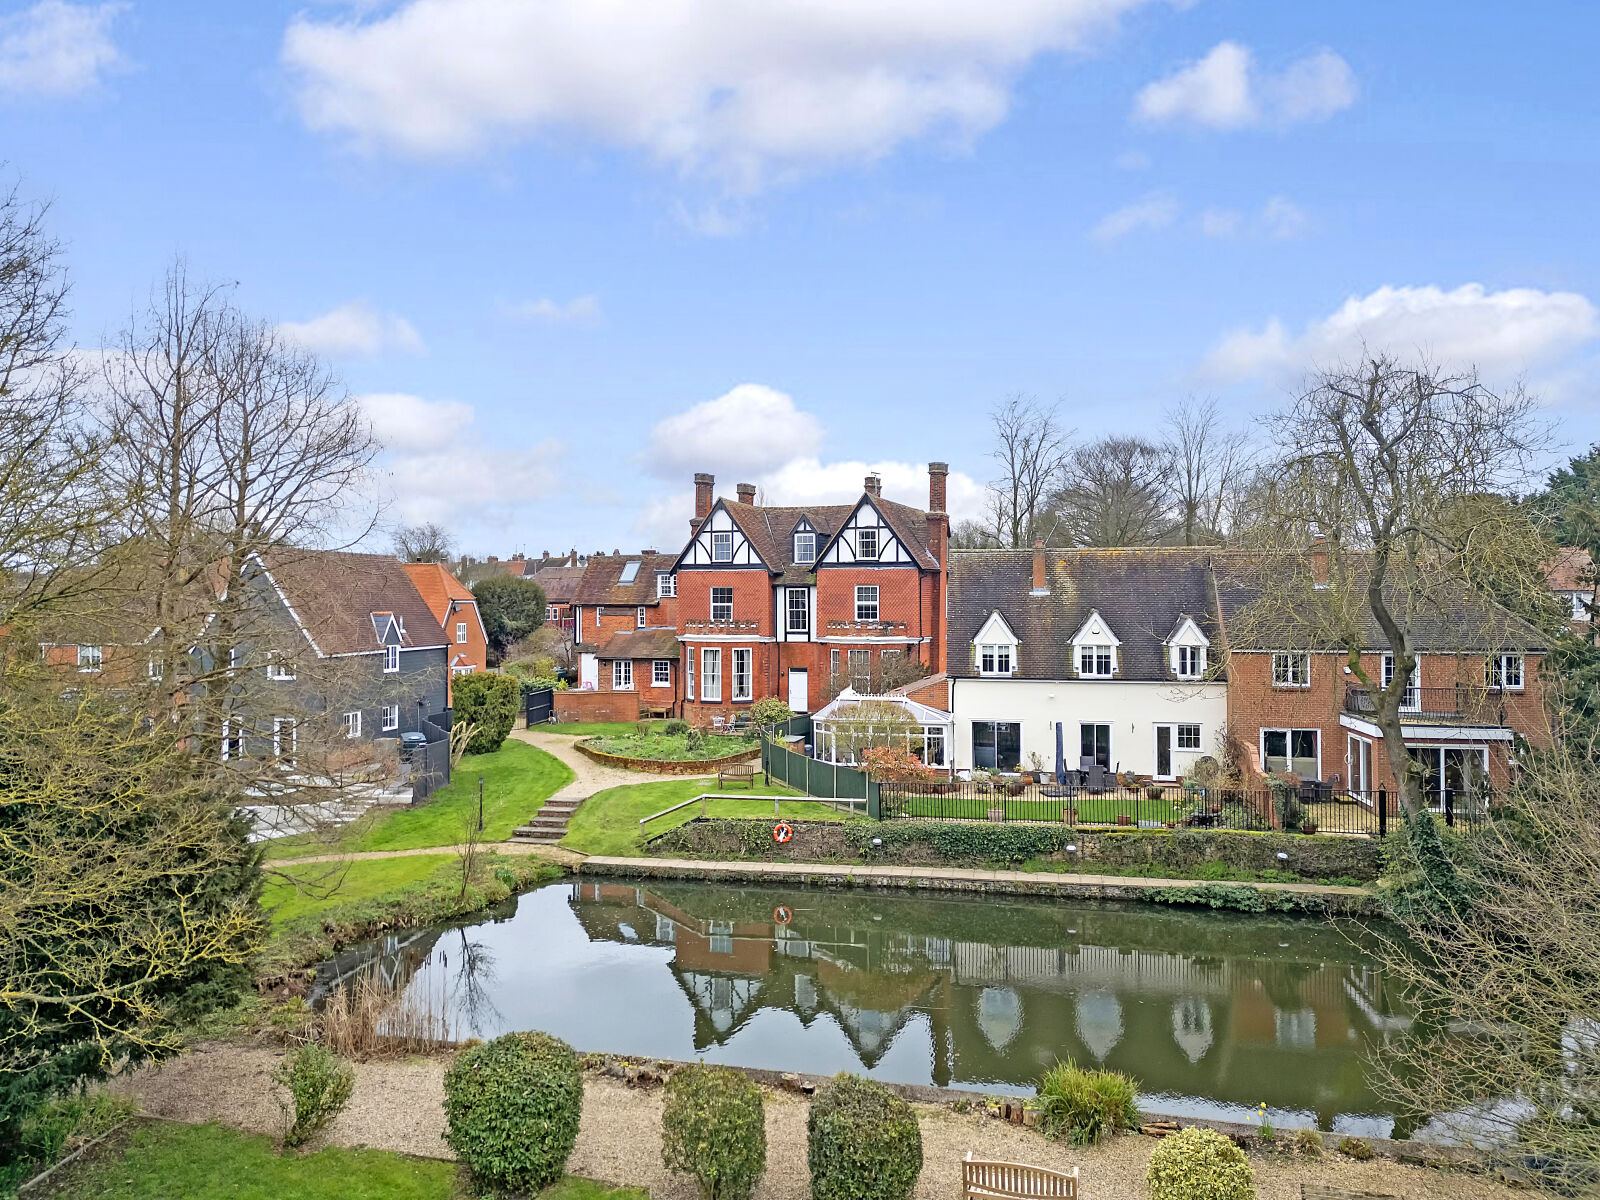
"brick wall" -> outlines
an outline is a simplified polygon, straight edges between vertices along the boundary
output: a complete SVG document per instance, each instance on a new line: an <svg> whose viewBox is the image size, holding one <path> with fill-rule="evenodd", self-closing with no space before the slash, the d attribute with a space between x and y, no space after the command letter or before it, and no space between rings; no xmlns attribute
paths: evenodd
<svg viewBox="0 0 1600 1200"><path fill-rule="evenodd" d="M616 721L629 722L637 720L639 699L635 693L616 693L603 691L557 690L554 694L554 717L557 722L603 722Z"/></svg>
<svg viewBox="0 0 1600 1200"><path fill-rule="evenodd" d="M632 690L618 693L613 687L615 676L612 660L601 660L599 664L599 692L635 696L637 703L657 707L675 708L679 698L677 681L681 666L680 662L675 658L670 660L670 682L662 687L653 683L653 660L632 660Z"/></svg>

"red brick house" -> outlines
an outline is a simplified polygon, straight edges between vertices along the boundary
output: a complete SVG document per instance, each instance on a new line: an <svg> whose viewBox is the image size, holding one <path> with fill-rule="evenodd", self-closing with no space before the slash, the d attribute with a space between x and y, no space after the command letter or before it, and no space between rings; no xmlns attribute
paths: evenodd
<svg viewBox="0 0 1600 1200"><path fill-rule="evenodd" d="M457 676L487 670L487 637L475 597L445 566L434 563L403 563L403 568L416 590L445 632L448 671L447 702L453 706L453 679Z"/></svg>
<svg viewBox="0 0 1600 1200"><path fill-rule="evenodd" d="M677 623L677 596L673 556L649 550L636 554L595 555L590 558L577 585L572 606L575 639L580 657L579 688L600 690L600 650L607 648L614 635L645 630L675 630Z"/></svg>
<svg viewBox="0 0 1600 1200"><path fill-rule="evenodd" d="M1248 769L1258 772L1290 771L1304 779L1322 780L1369 803L1380 789L1393 796L1395 781L1375 712L1374 699L1349 668L1347 652L1314 634L1314 622L1287 613L1275 632L1245 614L1249 605L1260 603L1247 573L1226 555L1219 555L1215 572L1220 622L1228 663L1228 733ZM1503 785L1513 773L1519 737L1537 745L1549 742L1539 670L1549 639L1531 625L1482 597L1458 596L1405 619L1418 664L1400 711L1409 756L1425 768L1430 800L1468 787L1475 778ZM1366 644L1360 663L1370 678L1388 684L1396 670L1376 621L1364 615ZM1286 560L1286 568L1315 572L1315 554Z"/></svg>
<svg viewBox="0 0 1600 1200"><path fill-rule="evenodd" d="M943 670L949 522L945 507L946 465L932 463L928 511L883 499L879 477L867 476L862 496L853 504L788 507L757 506L753 485L738 484L736 500L713 499L714 477L695 475L696 501L690 541L675 560L684 716L701 724L714 716L731 716L764 697L780 697L798 712L813 712L846 685L865 692L896 672L884 656L915 658L931 673Z"/></svg>
<svg viewBox="0 0 1600 1200"><path fill-rule="evenodd" d="M598 664L597 691L604 693L626 693L636 697L639 710L651 710L659 714L676 715L679 703L678 684L680 649L676 630L669 628L647 628L613 633L594 653Z"/></svg>

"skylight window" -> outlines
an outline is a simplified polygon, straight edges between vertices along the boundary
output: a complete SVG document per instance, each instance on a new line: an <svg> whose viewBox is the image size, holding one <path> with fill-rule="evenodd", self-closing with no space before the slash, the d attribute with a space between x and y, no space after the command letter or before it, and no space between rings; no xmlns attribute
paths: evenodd
<svg viewBox="0 0 1600 1200"><path fill-rule="evenodd" d="M634 560L626 562L623 568L619 582L622 584L630 584L635 582L641 565L640 561Z"/></svg>

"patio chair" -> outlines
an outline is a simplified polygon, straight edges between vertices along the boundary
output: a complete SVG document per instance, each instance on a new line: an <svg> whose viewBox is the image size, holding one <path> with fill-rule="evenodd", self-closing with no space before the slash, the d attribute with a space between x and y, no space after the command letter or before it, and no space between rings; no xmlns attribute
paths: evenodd
<svg viewBox="0 0 1600 1200"><path fill-rule="evenodd" d="M1086 790L1092 794L1102 794L1112 790L1112 784L1110 780L1110 774L1106 768L1091 760L1084 768Z"/></svg>

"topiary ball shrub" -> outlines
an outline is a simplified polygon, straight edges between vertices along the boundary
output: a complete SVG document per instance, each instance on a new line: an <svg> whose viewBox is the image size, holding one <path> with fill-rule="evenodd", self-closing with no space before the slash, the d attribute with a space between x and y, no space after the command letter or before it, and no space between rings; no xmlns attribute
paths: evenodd
<svg viewBox="0 0 1600 1200"><path fill-rule="evenodd" d="M514 726L521 704L522 695L520 683L513 675L477 672L457 677L452 681L453 721L459 724L475 724L477 728L465 749L468 754L485 754L499 750Z"/></svg>
<svg viewBox="0 0 1600 1200"><path fill-rule="evenodd" d="M534 1193L560 1179L577 1139L584 1091L576 1056L568 1044L542 1032L510 1033L461 1052L444 1079L446 1126L445 1140L481 1183L510 1190Z"/></svg>
<svg viewBox="0 0 1600 1200"><path fill-rule="evenodd" d="M1136 1083L1120 1072L1080 1068L1069 1060L1058 1063L1045 1074L1038 1089L1038 1103L1041 1113L1041 1129L1052 1138L1068 1138L1076 1146L1097 1145L1118 1132L1133 1128L1138 1122Z"/></svg>
<svg viewBox="0 0 1600 1200"><path fill-rule="evenodd" d="M1229 1138L1211 1129L1189 1127L1161 1141L1152 1154L1147 1174L1151 1200L1253 1200L1255 1193L1253 1174L1243 1152Z"/></svg>
<svg viewBox="0 0 1600 1200"><path fill-rule="evenodd" d="M300 1146L343 1109L353 1092L354 1068L319 1044L307 1042L287 1056L274 1073L273 1081L288 1093L288 1099L280 1101L286 1124L284 1142L286 1146Z"/></svg>
<svg viewBox="0 0 1600 1200"><path fill-rule="evenodd" d="M848 1074L840 1074L818 1091L811 1105L808 1121L809 1162L813 1200L908 1200L915 1186L923 1164L922 1143L917 1119L909 1104L885 1086Z"/></svg>
<svg viewBox="0 0 1600 1200"><path fill-rule="evenodd" d="M666 1083L662 1127L663 1161L667 1169L694 1177L704 1200L748 1200L765 1169L766 1142L761 1091L742 1073L729 1068L701 1065L677 1069Z"/></svg>

